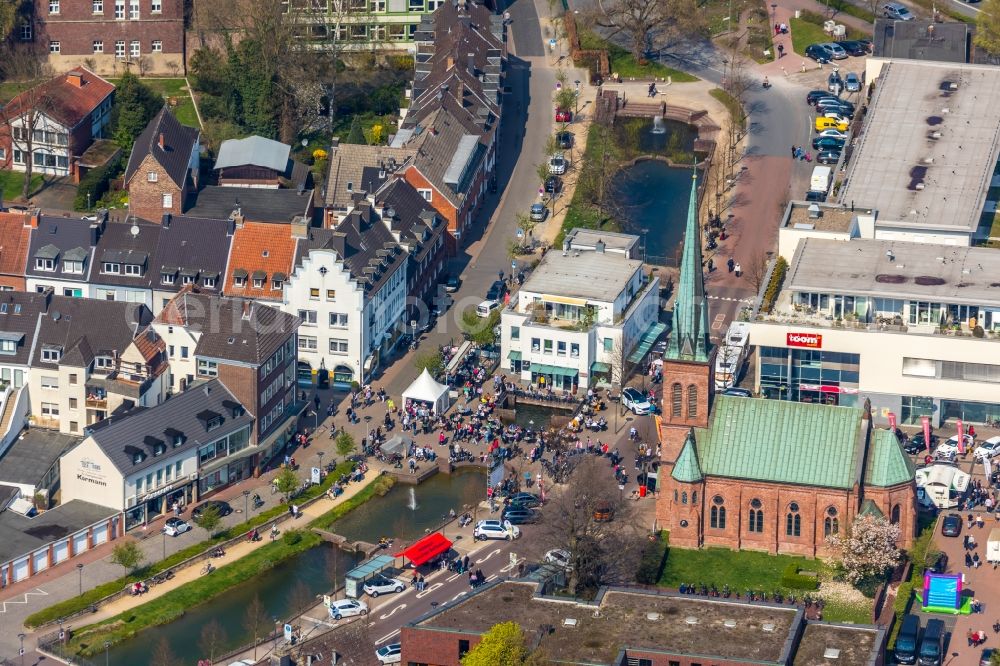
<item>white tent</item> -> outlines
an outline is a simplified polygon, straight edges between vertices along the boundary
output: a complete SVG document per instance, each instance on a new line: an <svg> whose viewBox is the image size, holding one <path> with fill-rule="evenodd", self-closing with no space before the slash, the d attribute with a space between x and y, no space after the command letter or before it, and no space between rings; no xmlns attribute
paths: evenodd
<svg viewBox="0 0 1000 666"><path fill-rule="evenodd" d="M449 405L449 390L447 386L437 382L425 367L423 373L401 394L404 400L408 399L432 404L434 414L440 414L446 411Z"/></svg>

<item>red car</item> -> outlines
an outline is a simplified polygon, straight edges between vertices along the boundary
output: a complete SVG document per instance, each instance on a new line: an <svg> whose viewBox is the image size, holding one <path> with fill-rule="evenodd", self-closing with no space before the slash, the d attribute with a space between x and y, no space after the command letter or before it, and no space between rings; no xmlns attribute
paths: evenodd
<svg viewBox="0 0 1000 666"><path fill-rule="evenodd" d="M557 108L555 112L555 122L561 122L566 123L571 122L572 118L572 112L568 110Z"/></svg>

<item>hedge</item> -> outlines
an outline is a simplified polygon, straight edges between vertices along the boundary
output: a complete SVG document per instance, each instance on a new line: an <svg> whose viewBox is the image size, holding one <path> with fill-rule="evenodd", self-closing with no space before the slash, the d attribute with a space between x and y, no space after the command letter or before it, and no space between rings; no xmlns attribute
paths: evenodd
<svg viewBox="0 0 1000 666"><path fill-rule="evenodd" d="M761 306L761 310L766 313L771 313L778 295L782 287L785 276L788 268L788 264L784 257L779 256L776 261L772 272L770 280L765 291Z"/></svg>
<svg viewBox="0 0 1000 666"><path fill-rule="evenodd" d="M287 505L279 505L266 510L247 520L223 531L215 536L192 545L172 554L165 559L139 569L131 574L103 584L86 591L81 595L63 601L28 616L23 623L30 628L36 628L81 611L99 602L103 599L125 588L128 584L147 579L156 574L174 567L188 559L196 556L217 544L237 537L254 528L269 522L288 511ZM346 461L338 465L335 470L326 476L321 484L309 487L298 496L304 501L325 493L329 486L342 475L353 471L354 462Z"/></svg>
<svg viewBox="0 0 1000 666"><path fill-rule="evenodd" d="M109 190L111 180L118 175L122 168L122 157L119 155L101 167L89 171L79 182L77 193L74 199L74 210L83 211L88 209L88 204L93 206Z"/></svg>
<svg viewBox="0 0 1000 666"><path fill-rule="evenodd" d="M636 571L636 581L641 584L654 585L659 581L662 576L666 561L668 550L668 533L660 531L655 536L651 535L643 550L641 559Z"/></svg>
<svg viewBox="0 0 1000 666"><path fill-rule="evenodd" d="M796 563L791 563L785 569L782 575L781 582L782 586L788 588L798 590L814 590L818 589L820 584L818 578L814 576L806 576L799 573L800 568Z"/></svg>

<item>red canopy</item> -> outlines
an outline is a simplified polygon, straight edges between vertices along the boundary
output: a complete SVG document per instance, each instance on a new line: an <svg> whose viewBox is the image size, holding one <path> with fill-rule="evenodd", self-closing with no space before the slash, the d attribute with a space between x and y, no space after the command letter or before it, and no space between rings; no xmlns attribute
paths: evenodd
<svg viewBox="0 0 1000 666"><path fill-rule="evenodd" d="M446 538L439 532L435 532L419 540L400 553L396 553L395 557L403 557L409 559L414 566L421 566L451 548L452 542Z"/></svg>

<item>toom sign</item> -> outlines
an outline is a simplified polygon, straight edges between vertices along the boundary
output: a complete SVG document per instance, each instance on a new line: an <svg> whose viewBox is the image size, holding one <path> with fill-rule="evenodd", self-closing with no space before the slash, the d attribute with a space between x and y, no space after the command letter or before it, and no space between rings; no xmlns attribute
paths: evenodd
<svg viewBox="0 0 1000 666"><path fill-rule="evenodd" d="M796 347L813 348L818 349L822 347L822 335L810 333L786 333L786 345L789 347Z"/></svg>

